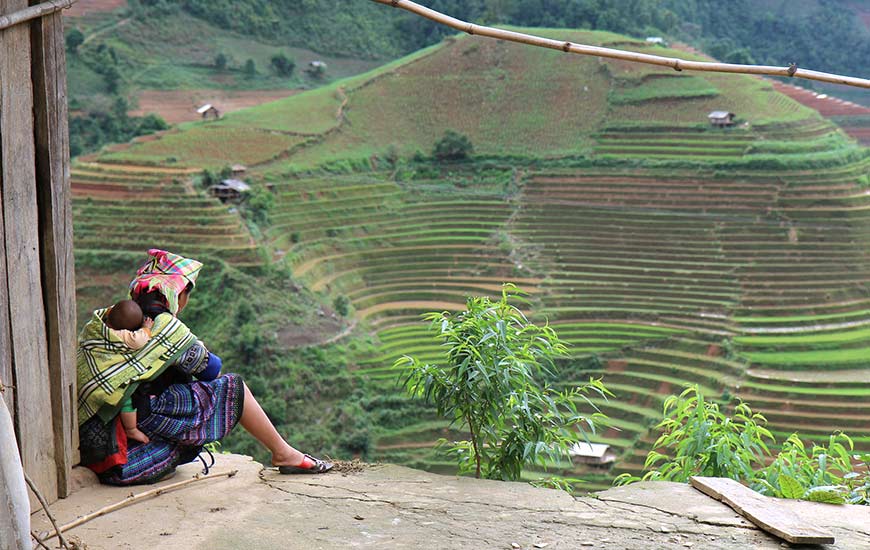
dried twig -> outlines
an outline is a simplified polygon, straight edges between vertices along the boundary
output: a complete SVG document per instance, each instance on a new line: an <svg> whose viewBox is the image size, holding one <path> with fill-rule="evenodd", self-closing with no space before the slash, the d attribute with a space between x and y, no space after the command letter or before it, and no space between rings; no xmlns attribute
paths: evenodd
<svg viewBox="0 0 870 550"><path fill-rule="evenodd" d="M99 517L146 499L158 496L164 493L169 492L189 484L199 481L215 479L226 477L231 478L237 474L239 470L232 470L227 472L205 476L198 474L192 478L154 489L137 494L132 494L124 500L111 505L106 506L92 513L88 514L60 527L59 530L55 525L55 531L44 540L48 540L65 532Z"/></svg>
<svg viewBox="0 0 870 550"><path fill-rule="evenodd" d="M50 511L47 502L30 477L29 477L25 471L24 475L26 483L39 501L46 515L58 534L59 541L62 548L69 550L69 548L66 542L58 530L58 527L56 521Z"/></svg>
<svg viewBox="0 0 870 550"><path fill-rule="evenodd" d="M786 67L734 64L692 61L677 58L653 55L555 40L522 33L473 24L451 17L408 0L371 0L375 2L400 8L466 33L548 48L583 55L597 56L670 67L677 71L688 70L766 75L802 78L866 88L870 88L870 80L804 69L800 69L793 63Z"/></svg>
<svg viewBox="0 0 870 550"><path fill-rule="evenodd" d="M33 531L30 532L31 536L37 543L40 546L46 550L52 550L47 546L46 546L43 540Z"/></svg>

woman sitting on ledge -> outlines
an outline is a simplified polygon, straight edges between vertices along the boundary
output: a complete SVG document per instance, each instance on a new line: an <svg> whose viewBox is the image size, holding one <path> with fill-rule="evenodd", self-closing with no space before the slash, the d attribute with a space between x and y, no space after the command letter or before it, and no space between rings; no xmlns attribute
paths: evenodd
<svg viewBox="0 0 870 550"><path fill-rule="evenodd" d="M176 466L194 460L205 444L220 440L238 423L272 452L272 463L282 473L324 473L333 465L302 453L283 440L238 373L218 375L222 363L176 316L184 309L202 266L200 262L161 250L151 249L149 261L140 268L130 286L130 297L139 304L145 317L153 321L150 338L141 348L130 348L106 323L106 309L97 309L79 336L77 367L81 462L96 472L103 483L121 485L152 483L173 472ZM137 413L136 422L147 443L129 440L120 419L122 406L131 402Z"/></svg>

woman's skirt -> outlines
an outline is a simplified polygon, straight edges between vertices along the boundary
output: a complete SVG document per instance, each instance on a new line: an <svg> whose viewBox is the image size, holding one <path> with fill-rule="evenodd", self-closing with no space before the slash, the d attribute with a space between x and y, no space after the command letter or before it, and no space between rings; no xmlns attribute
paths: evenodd
<svg viewBox="0 0 870 550"><path fill-rule="evenodd" d="M228 374L211 381L195 381L188 384L175 384L170 386L159 395L150 397L151 414L138 420L138 428L149 437L150 441L146 445L130 440L126 463L115 467L99 475L102 482L117 485L153 483L174 470L176 466L194 460L204 444L220 440L229 433L238 422L242 413L244 397L244 385L241 377L235 374Z"/></svg>

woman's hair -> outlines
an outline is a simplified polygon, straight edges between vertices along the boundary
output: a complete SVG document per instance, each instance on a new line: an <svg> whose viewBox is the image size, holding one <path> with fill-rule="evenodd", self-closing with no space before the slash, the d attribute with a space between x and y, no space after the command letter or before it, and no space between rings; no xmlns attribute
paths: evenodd
<svg viewBox="0 0 870 550"><path fill-rule="evenodd" d="M156 289L147 293L138 295L133 299L141 308L144 315L152 319L156 318L157 315L170 311L167 299L161 291ZM189 293L194 286L189 282L181 294Z"/></svg>
<svg viewBox="0 0 870 550"><path fill-rule="evenodd" d="M134 300L140 307L144 315L152 319L154 319L158 315L169 311L168 305L166 299L160 291L156 290L135 297Z"/></svg>

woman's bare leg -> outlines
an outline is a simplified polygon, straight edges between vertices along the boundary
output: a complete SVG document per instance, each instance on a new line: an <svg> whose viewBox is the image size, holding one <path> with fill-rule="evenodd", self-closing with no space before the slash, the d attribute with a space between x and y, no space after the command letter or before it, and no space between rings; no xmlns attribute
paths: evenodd
<svg viewBox="0 0 870 550"><path fill-rule="evenodd" d="M270 450L272 454L272 464L276 466L297 466L302 463L304 455L299 451L288 444L278 432L245 383L244 388L244 406L240 422L243 428Z"/></svg>

